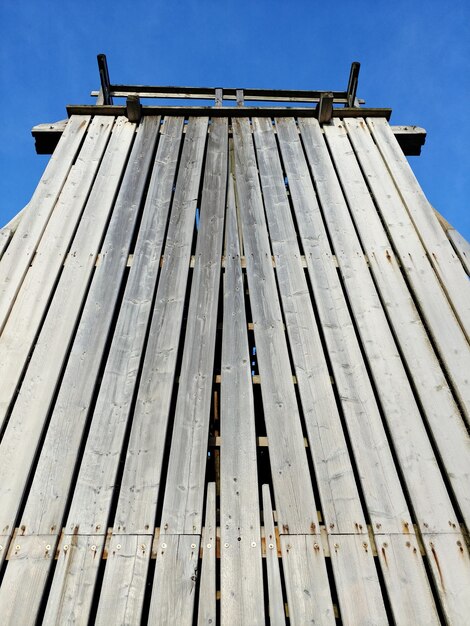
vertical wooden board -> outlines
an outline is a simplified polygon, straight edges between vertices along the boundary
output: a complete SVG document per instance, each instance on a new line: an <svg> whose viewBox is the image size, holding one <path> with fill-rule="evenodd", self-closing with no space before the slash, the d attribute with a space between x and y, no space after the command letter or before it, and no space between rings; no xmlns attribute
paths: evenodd
<svg viewBox="0 0 470 626"><path fill-rule="evenodd" d="M276 535L273 520L273 513L269 485L262 485L263 508L263 512L265 535L265 543L267 574L267 586L269 605L269 617L271 626L285 626L286 622L278 554Z"/></svg>
<svg viewBox="0 0 470 626"><path fill-rule="evenodd" d="M280 539L282 555L282 562L287 594L289 619L291 625L320 624L335 625L335 618L330 587L322 544L318 537L307 535L281 535Z"/></svg>
<svg viewBox="0 0 470 626"><path fill-rule="evenodd" d="M8 228L2 228L0 231L0 261L2 257L8 246L13 235L13 232Z"/></svg>
<svg viewBox="0 0 470 626"><path fill-rule="evenodd" d="M292 380L292 375L281 310L274 274L256 161L249 120L240 118L232 121L234 138L237 199L241 216L247 267L247 273L259 369L262 382L261 388L266 425L270 448L270 461L279 523L283 533L311 533L317 531L317 511L305 449L299 410Z"/></svg>
<svg viewBox="0 0 470 626"><path fill-rule="evenodd" d="M405 523L412 529L411 519L388 444L386 435L351 317L335 265L325 229L295 120L279 117L276 121L278 137L298 227L307 262L308 272L322 329L353 451L369 515L375 528L386 528L391 532L401 532Z"/></svg>
<svg viewBox="0 0 470 626"><path fill-rule="evenodd" d="M370 543L368 536L362 537L351 535L329 535L329 544L335 583L340 608L342 623L354 626L358 624L370 626L389 623L386 612Z"/></svg>
<svg viewBox="0 0 470 626"><path fill-rule="evenodd" d="M0 612L2 624L15 626L35 623L42 598L45 584L54 558L57 540L56 536L26 537L17 535L11 547L7 566L0 588Z"/></svg>
<svg viewBox="0 0 470 626"><path fill-rule="evenodd" d="M58 560L51 586L43 621L44 624L61 626L65 624L88 625L98 569L100 565L105 540L105 536L91 536L63 535Z"/></svg>
<svg viewBox="0 0 470 626"><path fill-rule="evenodd" d="M424 194L387 121L380 119L367 119L367 123L378 149L395 184L398 192L415 227L418 235L427 253L427 256L439 278L443 287L468 339L470 340L470 286L466 275L459 260L441 227L433 209Z"/></svg>
<svg viewBox="0 0 470 626"><path fill-rule="evenodd" d="M207 118L190 118L185 137L178 173L165 247L164 261L158 286L140 383L134 411L133 420L114 524L115 532L138 534L144 534L154 527L166 435L182 321L198 191L208 124ZM103 501L102 508L110 506L110 490L105 495L107 503Z"/></svg>
<svg viewBox="0 0 470 626"><path fill-rule="evenodd" d="M397 341L413 378L415 389L419 397L435 442L465 519L470 519L470 491L467 486L470 473L470 437L437 358L415 306L365 182L353 153L345 129L338 126L327 126L324 131L350 211L369 262L372 273Z"/></svg>
<svg viewBox="0 0 470 626"><path fill-rule="evenodd" d="M416 537L411 535L375 535L375 541L380 564L393 616L396 624L413 624L425 626L435 624L440 624L440 622L418 543Z"/></svg>
<svg viewBox="0 0 470 626"><path fill-rule="evenodd" d="M457 521L452 505L404 367L366 262L338 179L317 121L313 119L299 120L307 156L318 191L320 201L325 208L324 215L339 265L345 288L376 389L412 503L417 520L423 529L438 532L447 532L456 527ZM411 526L404 521L402 531L410 530Z"/></svg>
<svg viewBox="0 0 470 626"><path fill-rule="evenodd" d="M447 299L399 194L363 120L345 120L344 124L369 186L376 200L377 208L383 219L415 298L456 393L462 405L470 425L470 347L467 340L470 335L470 321L463 326L467 329L467 339L461 328ZM470 316L470 285L462 271L466 284L458 287L464 295Z"/></svg>
<svg viewBox="0 0 470 626"><path fill-rule="evenodd" d="M16 368L22 368L26 362L34 340L52 295L59 274L76 229L110 135L114 120L113 117L95 116L89 128L82 147L62 189L34 256L34 261L26 274L7 319L0 319L0 328L4 328L0 338L0 352L6 352L10 360L14 360Z"/></svg>
<svg viewBox="0 0 470 626"><path fill-rule="evenodd" d="M216 567L217 535L216 506L216 483L208 483L207 488L205 523L202 538L202 559L199 592L198 619L198 626L208 626L216 624Z"/></svg>
<svg viewBox="0 0 470 626"><path fill-rule="evenodd" d="M201 531L211 401L216 327L227 181L228 139L228 120L224 118L214 118L211 124L207 150L201 206L201 218L196 250L196 259L192 282L187 324L178 392L161 523L165 533L182 533L193 534Z"/></svg>
<svg viewBox="0 0 470 626"><path fill-rule="evenodd" d="M111 210L134 133L134 125L121 118L113 135L100 171L101 183L95 184L88 203L89 209L82 218L74 242L69 260L63 271L19 394L0 445L0 496L2 503L0 514L0 532L12 532L12 522L16 515L49 409L53 398L88 286L109 214ZM6 401L1 407L5 410L8 405Z"/></svg>
<svg viewBox="0 0 470 626"><path fill-rule="evenodd" d="M153 585L148 624L174 624L180 626L192 626L196 588L200 535L160 535L158 546L155 575Z"/></svg>
<svg viewBox="0 0 470 626"><path fill-rule="evenodd" d="M3 563L7 556L11 536L9 534L7 535L1 534L0 537L0 568L2 567Z"/></svg>
<svg viewBox="0 0 470 626"><path fill-rule="evenodd" d="M265 623L258 486L254 406L245 306L233 181L230 175L229 181L226 223L226 238L224 288L224 310L222 344L222 368L220 420L221 426L220 467L220 511L221 545L228 543L231 549L221 549L221 624L242 626L248 622L254 625Z"/></svg>
<svg viewBox="0 0 470 626"><path fill-rule="evenodd" d="M437 534L435 535L424 535L423 541L428 560L430 564L434 580L442 607L448 624L467 625L470 614L470 558L467 545L461 534Z"/></svg>
<svg viewBox="0 0 470 626"><path fill-rule="evenodd" d="M149 565L151 553L152 536L146 535L112 535L109 546L102 586L101 586L95 624L103 626L109 625L111 620L113 624L141 624L141 619Z"/></svg>
<svg viewBox="0 0 470 626"><path fill-rule="evenodd" d="M0 262L0 318L2 322L0 326L0 333L7 317L23 279L32 259L60 192L69 173L86 132L90 121L90 116L72 116L68 123L31 199L28 208L18 225L15 236Z"/></svg>
<svg viewBox="0 0 470 626"><path fill-rule="evenodd" d="M466 273L470 276L470 243L455 229L452 228L447 231L447 236L451 242L459 258Z"/></svg>
<svg viewBox="0 0 470 626"><path fill-rule="evenodd" d="M253 118L254 136L269 233L275 259L278 283L303 412L321 500L323 517L326 526L340 533L368 533L343 430L317 325L304 270L301 264L296 232L285 187L284 178L271 118Z"/></svg>

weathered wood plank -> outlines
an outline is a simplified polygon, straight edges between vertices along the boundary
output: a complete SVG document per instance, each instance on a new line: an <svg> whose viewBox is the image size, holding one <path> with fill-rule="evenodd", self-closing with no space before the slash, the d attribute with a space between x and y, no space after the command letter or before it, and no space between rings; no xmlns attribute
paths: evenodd
<svg viewBox="0 0 470 626"><path fill-rule="evenodd" d="M470 613L470 558L467 546L463 537L459 534L431 534L423 537L423 541L445 616L448 624L467 624Z"/></svg>
<svg viewBox="0 0 470 626"><path fill-rule="evenodd" d="M28 210L23 216L18 226L14 239L0 261L0 333L3 327L34 254L58 197L72 166L88 127L90 120L90 116L72 116L52 156L30 201Z"/></svg>
<svg viewBox="0 0 470 626"><path fill-rule="evenodd" d="M42 598L44 588L51 564L54 558L57 541L57 537L53 536L25 537L17 536L11 548L7 567L0 588L0 612L2 624L15 626L35 623Z"/></svg>
<svg viewBox="0 0 470 626"><path fill-rule="evenodd" d="M344 129L337 126L327 126L324 131L349 208L360 238L362 246L368 257L369 265L399 346L413 378L414 385L434 437L435 444L444 463L445 469L466 520L470 523L470 492L467 479L470 475L470 437L442 370L438 359L429 341L426 330L419 316L379 216L376 210Z"/></svg>
<svg viewBox="0 0 470 626"><path fill-rule="evenodd" d="M282 555L282 562L286 586L290 624L294 625L317 624L335 624L335 618L334 611L322 544L319 538L311 535L281 535L280 539Z"/></svg>
<svg viewBox="0 0 470 626"><path fill-rule="evenodd" d="M417 520L422 529L448 532L457 527L457 519L451 503L412 390L369 270L365 262L354 226L320 128L316 120L300 120L300 126L308 160L316 183L320 201L324 208L323 213L337 258L346 291L365 354L369 362L371 374L395 450L412 503ZM404 521L404 530L410 530L411 526Z"/></svg>
<svg viewBox="0 0 470 626"><path fill-rule="evenodd" d="M25 275L7 319L0 319L0 327L4 327L0 339L0 353L4 353L7 360L8 374L0 389L10 392L18 381L25 366L51 297L65 258L75 232L111 133L114 119L97 116L90 125L82 147L62 189L34 255L34 262ZM34 208L31 204L28 212Z"/></svg>
<svg viewBox="0 0 470 626"><path fill-rule="evenodd" d="M452 228L447 231L447 235L453 246L459 258L466 273L470 276L470 243L455 229Z"/></svg>
<svg viewBox="0 0 470 626"><path fill-rule="evenodd" d="M97 571L99 567L103 551L105 540L105 536L89 536L63 535L58 560L51 586L43 622L44 624L61 626L65 624L88 625L95 586Z"/></svg>
<svg viewBox="0 0 470 626"><path fill-rule="evenodd" d="M100 169L100 173L92 191L72 245L72 251L62 273L19 394L0 445L0 497L2 504L0 515L0 528L3 533L12 532L12 527L48 413L77 322L81 306L87 290L107 223L134 134L134 126L125 120L119 120L113 132L113 136ZM6 416L7 402L1 402L2 417Z"/></svg>
<svg viewBox="0 0 470 626"><path fill-rule="evenodd" d="M180 626L192 626L197 575L200 540L200 535L160 535L158 545L156 565L148 624L174 624Z"/></svg>
<svg viewBox="0 0 470 626"><path fill-rule="evenodd" d="M112 535L109 546L103 582L101 587L95 625L109 626L111 620L114 624L137 625L141 623L142 610L148 570L151 554L152 537L148 535Z"/></svg>
<svg viewBox="0 0 470 626"><path fill-rule="evenodd" d="M165 259L160 276L140 384L137 397L114 525L115 532L138 534L145 534L153 531L154 526L169 413L179 343L194 225L198 190L207 131L207 119L190 119L186 132L173 201L165 247ZM110 482L101 507L103 511L109 510L112 487L114 483Z"/></svg>
<svg viewBox="0 0 470 626"><path fill-rule="evenodd" d="M254 138L271 243L276 263L276 274L302 406L321 502L324 521L327 528L339 533L368 533L344 434L317 325L304 270L301 264L296 232L285 187L284 178L271 119L253 118Z"/></svg>
<svg viewBox="0 0 470 626"><path fill-rule="evenodd" d="M282 588L276 536L273 519L273 513L269 485L262 485L263 512L265 535L265 544L268 588L269 612L269 617L271 626L286 626L285 613Z"/></svg>
<svg viewBox="0 0 470 626"><path fill-rule="evenodd" d="M163 506L161 526L166 533L192 534L201 532L205 474L206 470L216 328L227 181L228 151L228 124L226 119L212 119L207 149L201 207L201 218L196 250L196 262L193 274L187 324L179 385Z"/></svg>
<svg viewBox="0 0 470 626"><path fill-rule="evenodd" d="M216 572L217 532L216 509L216 483L208 483L207 488L205 523L202 538L202 557L199 592L198 619L198 626L208 626L216 624Z"/></svg>
<svg viewBox="0 0 470 626"><path fill-rule="evenodd" d="M220 419L221 425L220 470L220 511L221 545L229 544L230 548L221 550L221 624L226 625L265 624L264 607L256 443L254 408L242 272L240 262L237 219L234 194L233 180L230 175L229 180L226 225L226 265L224 277L224 311L222 345L222 373Z"/></svg>
<svg viewBox="0 0 470 626"><path fill-rule="evenodd" d="M395 186L365 123L363 120L345 120L344 124L371 191L374 195L377 206L420 310L458 398L470 425L470 347L467 340L470 336L470 284L456 256L450 249L450 244L433 214L428 206L429 220L435 219L435 228L445 240L445 244L453 256L453 270L450 279L443 279L443 284L448 289L458 264L463 283L453 279L452 302L456 302L455 308L463 327L458 322L430 262L433 253L439 261L439 267L444 268L446 263L444 253L436 248L427 254L399 193ZM420 228L425 228L425 224L420 224ZM467 332L467 339L462 329Z"/></svg>
<svg viewBox="0 0 470 626"><path fill-rule="evenodd" d="M386 528L390 532L402 532L404 524L412 530L412 522L391 453L387 442L387 438L346 301L336 267L332 260L332 253L296 125L294 120L276 119L277 132L300 236L305 255L319 318L345 420L370 518L374 528Z"/></svg>
<svg viewBox="0 0 470 626"><path fill-rule="evenodd" d="M253 319L259 369L263 383L261 388L266 426L270 445L270 459L280 532L297 534L317 532L317 508L315 502L303 439L302 427L294 388L281 310L271 259L271 255L250 124L246 119L234 119L232 123L234 138L237 199L241 217L244 244L247 261L247 273Z"/></svg>
<svg viewBox="0 0 470 626"><path fill-rule="evenodd" d="M423 566L421 553L416 537L411 535L375 535L375 541L382 571L393 616L396 624L413 624L425 626L440 623L429 582Z"/></svg>
<svg viewBox="0 0 470 626"><path fill-rule="evenodd" d="M381 624L388 624L388 620L375 565L369 538L350 535L329 536L329 545L336 589L337 591L342 623L354 626L359 624L373 626Z"/></svg>
<svg viewBox="0 0 470 626"><path fill-rule="evenodd" d="M375 143L396 186L397 190L416 229L419 237L427 253L427 257L437 274L453 308L470 342L470 284L459 260L441 227L433 209L424 194L407 160L403 154L393 133L385 119L367 119L367 124L374 138ZM420 282L423 277L420 273Z"/></svg>

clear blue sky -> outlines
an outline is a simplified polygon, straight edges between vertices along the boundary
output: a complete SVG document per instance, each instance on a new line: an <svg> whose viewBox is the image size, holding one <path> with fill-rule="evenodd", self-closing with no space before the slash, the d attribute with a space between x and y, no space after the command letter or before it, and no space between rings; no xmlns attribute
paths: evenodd
<svg viewBox="0 0 470 626"><path fill-rule="evenodd" d="M421 156L409 159L430 201L466 238L470 240L470 116L467 109L470 96L470 2L458 0L447 6L442 1L414 2L394 1L355 2L259 1L192 0L88 2L3 1L0 16L1 87L3 111L3 128L0 149L0 227L28 202L49 157L36 156L30 130L34 124L65 119L65 104L92 103L89 92L99 87L96 53L107 53L112 82L172 85L319 89L345 89L350 63L356 59L362 63L358 94L369 106L392 107L392 124L413 124L425 127L429 134Z"/></svg>

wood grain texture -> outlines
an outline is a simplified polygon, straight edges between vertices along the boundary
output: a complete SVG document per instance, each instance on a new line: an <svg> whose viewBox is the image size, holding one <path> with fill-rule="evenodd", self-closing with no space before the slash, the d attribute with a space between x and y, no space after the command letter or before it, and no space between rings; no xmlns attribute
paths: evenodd
<svg viewBox="0 0 470 626"><path fill-rule="evenodd" d="M470 276L470 244L459 232L454 229L450 229L447 231L447 235L453 246L459 258L466 273Z"/></svg>
<svg viewBox="0 0 470 626"><path fill-rule="evenodd" d="M222 592L221 599L221 624L226 625L265 624L264 607L259 504L255 420L243 283L238 236L237 217L232 176L229 180L226 222L226 235L224 287L223 302L224 310L222 344L222 370L220 419L221 424L220 469L220 513L221 545L229 544L230 549L221 549L220 571Z"/></svg>
<svg viewBox="0 0 470 626"><path fill-rule="evenodd" d="M125 120L119 120L113 132L113 136L75 237L71 253L63 271L38 340L19 394L0 445L0 496L2 500L2 508L0 514L0 532L12 532L12 527L42 432L76 326L94 268L101 242L114 201L133 138L134 126ZM12 386L13 379L5 376L0 383L3 392L3 383L10 389L2 398L1 410L4 418L9 403L10 392L14 392L16 383Z"/></svg>
<svg viewBox="0 0 470 626"><path fill-rule="evenodd" d="M290 624L294 625L319 624L335 625L335 618L322 544L318 538L310 535L281 535L280 539L282 555L282 561L286 587Z"/></svg>
<svg viewBox="0 0 470 626"><path fill-rule="evenodd" d="M208 626L216 624L216 563L217 541L216 498L216 483L208 483L207 488L205 521L202 538L202 558L200 579L199 594L198 617L197 622L198 626Z"/></svg>
<svg viewBox="0 0 470 626"><path fill-rule="evenodd" d="M307 156L316 185L324 216L336 255L347 295L381 406L418 522L422 529L447 532L457 528L457 520L433 450L391 330L362 251L351 217L319 126L316 120L301 120L300 125ZM403 530L410 530L411 526L403 519Z"/></svg>
<svg viewBox="0 0 470 626"><path fill-rule="evenodd" d="M0 261L8 246L13 235L13 232L8 228L2 228L0 231Z"/></svg>
<svg viewBox="0 0 470 626"><path fill-rule="evenodd" d="M272 266L269 242L254 149L249 121L244 119L235 119L233 123L237 201L241 216L245 252L247 263L247 274L260 375L263 381L262 394L265 420L270 447L270 460L280 531L284 533L311 533L317 531L316 506L306 457L299 411L292 382L292 376L280 304Z"/></svg>
<svg viewBox="0 0 470 626"><path fill-rule="evenodd" d="M63 535L58 558L43 620L43 624L58 625L69 624L84 625L88 624L95 586L97 571L99 567L104 546L104 536L89 536Z"/></svg>
<svg viewBox="0 0 470 626"><path fill-rule="evenodd" d="M254 137L263 195L272 248L276 262L276 274L300 396L321 502L325 525L339 533L367 533L366 525L344 434L316 321L305 273L300 261L300 252L285 186L283 173L271 119L253 118Z"/></svg>
<svg viewBox="0 0 470 626"><path fill-rule="evenodd" d="M433 209L424 194L387 121L379 118L377 120L367 119L367 125L379 151L416 230L417 235L427 253L427 257L436 273L454 311L469 341L470 341L470 284L459 260L441 227ZM374 154L374 158L379 162L378 155Z"/></svg>
<svg viewBox="0 0 470 626"><path fill-rule="evenodd" d="M402 532L404 524L412 528L411 518L388 444L386 434L347 303L336 267L332 260L332 253L324 223L295 121L276 119L276 126L282 156L287 176L300 238L304 249L308 273L312 287L316 306L344 417L369 515L374 528L387 528L389 532ZM334 205L333 197L327 201Z"/></svg>
<svg viewBox="0 0 470 626"><path fill-rule="evenodd" d="M470 474L470 438L466 427L422 322L379 216L376 210L358 164L352 151L345 129L329 125L324 131L351 214L356 227L379 293L402 354L412 375L413 384L422 406L436 446L443 461L446 473L466 520L470 522L470 492L468 488L468 478Z"/></svg>
<svg viewBox="0 0 470 626"><path fill-rule="evenodd" d="M196 249L196 258L192 281L187 323L170 453L161 524L165 533L193 534L201 532L205 476L206 470L216 329L227 182L228 154L228 125L226 119L212 119L208 143L201 206L201 217Z"/></svg>
<svg viewBox="0 0 470 626"><path fill-rule="evenodd" d="M263 512L265 535L266 567L267 567L267 586L269 617L271 626L285 626L286 621L279 562L276 535L273 519L273 511L270 493L269 485L265 484L262 488Z"/></svg>
<svg viewBox="0 0 470 626"><path fill-rule="evenodd" d="M37 247L58 197L73 164L90 122L90 116L72 116L63 134L56 149L49 161L38 185L16 230L16 236L0 261L0 332L1 332L25 275L32 260Z"/></svg>
<svg viewBox="0 0 470 626"><path fill-rule="evenodd" d="M117 508L114 521L115 532L138 534L153 533L169 413L179 343L195 218L198 190L207 131L207 119L189 120L179 167L165 246L164 262L157 290L143 368L136 402ZM107 496L109 502L110 492Z"/></svg>
<svg viewBox="0 0 470 626"><path fill-rule="evenodd" d="M200 535L160 535L158 544L156 566L149 616L149 624L172 624L180 626L192 626L194 607L200 540Z"/></svg>
<svg viewBox="0 0 470 626"><path fill-rule="evenodd" d="M113 535L110 541L106 563L106 567L100 592L95 624L107 626L111 621L116 624L128 625L141 623L141 619L149 564L150 560L152 537L145 535Z"/></svg>
<svg viewBox="0 0 470 626"><path fill-rule="evenodd" d="M393 616L396 624L411 624L428 625L440 623L429 581L424 568L420 549L416 537L403 535L374 535L379 559Z"/></svg>
<svg viewBox="0 0 470 626"><path fill-rule="evenodd" d="M470 318L465 322L462 309L464 305L470 317L470 284L460 265L459 271L465 282L461 285L456 283L455 288L463 302L458 308L459 320L463 323L461 328L447 299L440 282L430 262L431 253L427 253L399 194L364 121L360 120L345 120L344 125L375 200L415 299L458 398L465 413L468 424L470 423L470 347L467 340L470 336ZM435 230L441 233L450 252L450 245L433 213L432 218L436 219ZM462 328L468 333L466 337ZM440 253L436 252L438 259Z"/></svg>

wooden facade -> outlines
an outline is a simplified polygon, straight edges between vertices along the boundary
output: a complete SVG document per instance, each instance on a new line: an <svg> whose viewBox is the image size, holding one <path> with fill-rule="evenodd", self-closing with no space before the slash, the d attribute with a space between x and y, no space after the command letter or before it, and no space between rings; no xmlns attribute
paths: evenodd
<svg viewBox="0 0 470 626"><path fill-rule="evenodd" d="M70 120L56 129L58 144L29 205L14 223L0 231L0 612L2 624L172 624L176 625L329 624L468 624L470 620L470 347L469 244L437 218L414 177L396 136L381 111L335 107L324 123L318 110L231 108L218 100L215 108L192 110L120 107L109 103L69 109Z"/></svg>

